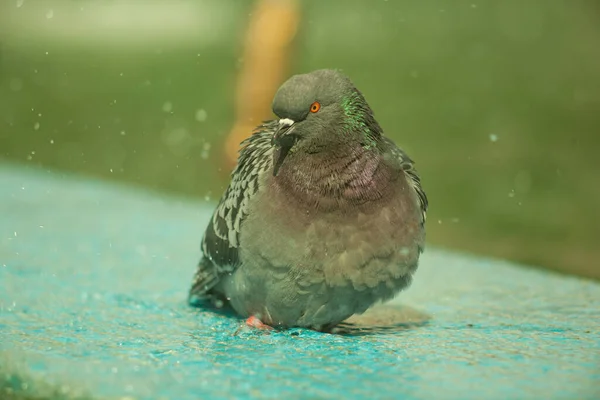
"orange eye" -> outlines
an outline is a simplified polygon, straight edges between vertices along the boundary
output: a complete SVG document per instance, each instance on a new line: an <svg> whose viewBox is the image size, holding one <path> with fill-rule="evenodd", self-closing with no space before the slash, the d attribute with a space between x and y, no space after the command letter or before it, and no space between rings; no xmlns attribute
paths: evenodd
<svg viewBox="0 0 600 400"><path fill-rule="evenodd" d="M319 102L313 102L310 108L310 112L315 113L319 111L321 107L321 106Z"/></svg>

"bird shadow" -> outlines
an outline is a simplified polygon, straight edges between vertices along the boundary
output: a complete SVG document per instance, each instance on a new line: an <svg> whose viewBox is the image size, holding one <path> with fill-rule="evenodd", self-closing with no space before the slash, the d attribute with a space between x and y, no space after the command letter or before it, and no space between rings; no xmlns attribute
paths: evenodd
<svg viewBox="0 0 600 400"><path fill-rule="evenodd" d="M362 336L388 334L394 334L420 328L428 325L432 317L428 314L408 306L397 304L380 304L369 309L365 313L353 316L332 328L323 332L336 335L345 336ZM243 320L227 303L222 307L218 308L208 303L194 304L193 307L228 318ZM289 329L282 327L274 327L273 331L284 332ZM236 335L240 332L241 328L237 329L234 335Z"/></svg>
<svg viewBox="0 0 600 400"><path fill-rule="evenodd" d="M388 334L394 334L427 326L431 319L430 315L411 307L397 304L382 304L373 307L362 314L353 316L339 324L330 330L330 333L345 336L362 336Z"/></svg>

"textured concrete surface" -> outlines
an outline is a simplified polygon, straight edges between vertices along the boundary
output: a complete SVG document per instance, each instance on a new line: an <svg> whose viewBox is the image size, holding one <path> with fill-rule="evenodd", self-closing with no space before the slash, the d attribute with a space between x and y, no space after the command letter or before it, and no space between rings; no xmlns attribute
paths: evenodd
<svg viewBox="0 0 600 400"><path fill-rule="evenodd" d="M125 187L33 169L3 165L0 170L0 398L68 398L86 395L95 398L291 398L476 399L593 399L600 393L600 284L588 280L556 275L495 260L481 259L427 248L413 286L392 302L352 321L337 334L324 334L298 329L267 334L243 328L239 318L189 308L184 301L198 256L200 239L212 205L171 198Z"/></svg>

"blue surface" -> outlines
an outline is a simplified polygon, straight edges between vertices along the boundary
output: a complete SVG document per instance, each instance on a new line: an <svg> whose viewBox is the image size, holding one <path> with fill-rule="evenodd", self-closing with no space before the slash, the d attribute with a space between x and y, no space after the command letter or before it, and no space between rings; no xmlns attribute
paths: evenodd
<svg viewBox="0 0 600 400"><path fill-rule="evenodd" d="M347 334L325 334L304 330L264 333L243 328L240 319L190 308L184 302L199 252L199 242L212 206L153 194L139 190L32 169L0 165L0 386L19 394L44 394L56 389L68 397L82 391L100 398L109 397L190 399L203 398L329 398L444 399L596 398L600 390L600 284L582 279L556 275L493 260L481 259L427 248L413 286L386 307L355 320Z"/></svg>

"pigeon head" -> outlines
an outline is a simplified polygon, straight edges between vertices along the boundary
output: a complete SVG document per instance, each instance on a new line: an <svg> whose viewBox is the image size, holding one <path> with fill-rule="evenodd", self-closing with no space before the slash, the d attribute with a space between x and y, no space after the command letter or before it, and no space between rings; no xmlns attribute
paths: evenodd
<svg viewBox="0 0 600 400"><path fill-rule="evenodd" d="M336 70L323 69L304 74L291 76L278 90L272 104L273 111L279 118L279 124L273 135L272 143L275 147L274 156L274 170L272 174L276 175L284 160L290 152L302 152L313 154L339 149L340 145L353 142L366 148L371 148L375 146L377 139L381 137L381 129L373 117L373 113L360 92L353 84L348 77Z"/></svg>

